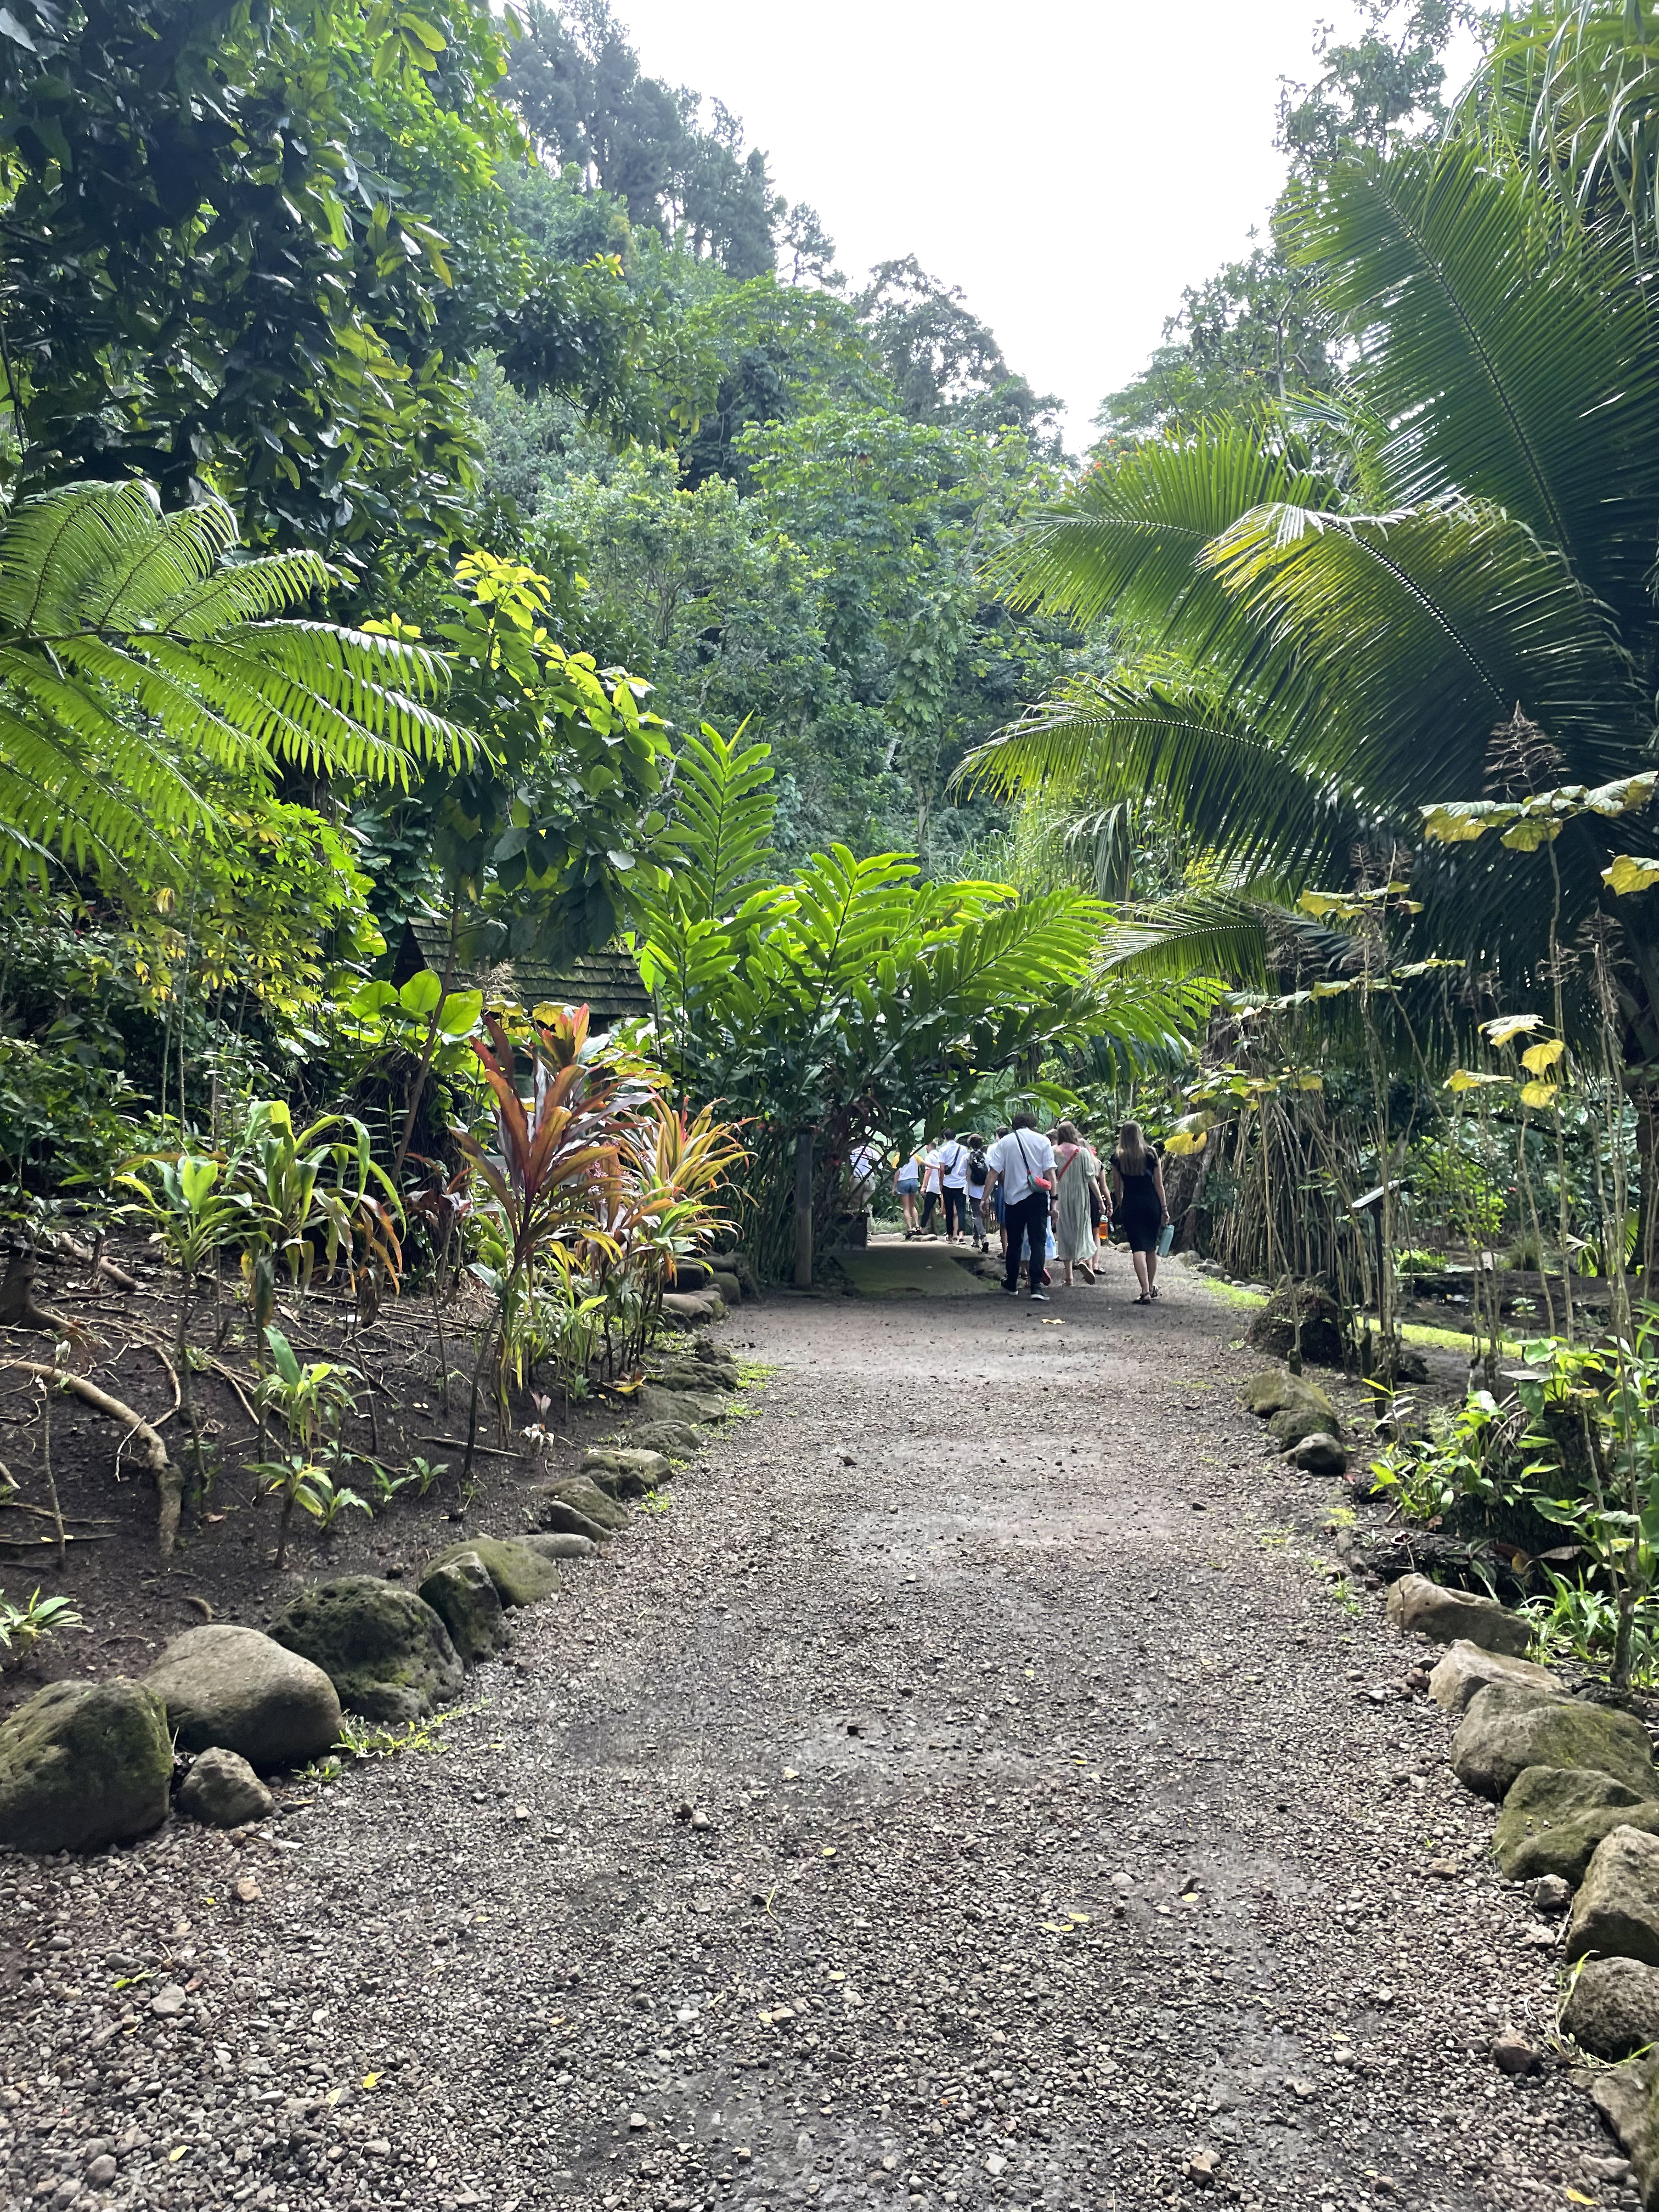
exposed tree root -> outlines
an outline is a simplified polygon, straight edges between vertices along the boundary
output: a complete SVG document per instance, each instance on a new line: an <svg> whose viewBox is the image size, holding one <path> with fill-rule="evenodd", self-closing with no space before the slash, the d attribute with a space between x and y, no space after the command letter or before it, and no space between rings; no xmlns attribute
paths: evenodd
<svg viewBox="0 0 1659 2212"><path fill-rule="evenodd" d="M163 1439L146 1419L82 1376L46 1364L12 1358L0 1364L68 1391L96 1412L122 1425L127 1431L117 1449L117 1461L131 1443L140 1465L155 1478L158 1494L158 1540L161 1557L170 1557L176 1541L182 1501L182 1474L170 1462Z"/></svg>

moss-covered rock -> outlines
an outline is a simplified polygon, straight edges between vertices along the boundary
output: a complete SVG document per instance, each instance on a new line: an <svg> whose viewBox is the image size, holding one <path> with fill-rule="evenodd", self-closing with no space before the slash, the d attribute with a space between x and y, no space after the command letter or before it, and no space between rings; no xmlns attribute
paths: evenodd
<svg viewBox="0 0 1659 2212"><path fill-rule="evenodd" d="M461 1662L441 1619L417 1594L370 1576L359 1574L314 1586L297 1597L272 1622L270 1633L276 1642L311 1660L329 1675L345 1708L373 1719L395 1723L422 1718L460 1692L465 1678Z"/></svg>
<svg viewBox="0 0 1659 2212"><path fill-rule="evenodd" d="M629 1401L633 1412L640 1420L649 1422L666 1420L702 1424L724 1421L728 1410L727 1401L715 1391L684 1389L648 1382L641 1385Z"/></svg>
<svg viewBox="0 0 1659 2212"><path fill-rule="evenodd" d="M1659 1833L1659 1800L1643 1801L1627 1784L1594 1770L1532 1766L1520 1772L1505 1798L1494 1830L1493 1851L1506 1878L1524 1882L1551 1874L1578 1887L1597 1847L1613 1830L1625 1825Z"/></svg>
<svg viewBox="0 0 1659 2212"><path fill-rule="evenodd" d="M627 1525L628 1508L600 1489L590 1475L579 1474L561 1479L537 1493L538 1498L565 1504L603 1532L613 1531Z"/></svg>
<svg viewBox="0 0 1659 2212"><path fill-rule="evenodd" d="M503 1607L518 1607L534 1603L553 1594L560 1586L558 1570L554 1563L520 1540L477 1536L460 1541L434 1557L432 1566L469 1553L477 1556L487 1571Z"/></svg>
<svg viewBox="0 0 1659 2212"><path fill-rule="evenodd" d="M31 1852L88 1851L149 1832L166 1817L173 1770L173 1748L161 1699L142 1684L118 1679L100 1683L59 1682L41 1690L0 1723L0 1845Z"/></svg>
<svg viewBox="0 0 1659 2212"><path fill-rule="evenodd" d="M619 1447L592 1447L584 1453L580 1471L612 1498L620 1500L647 1495L670 1479L672 1471L666 1457L653 1450Z"/></svg>
<svg viewBox="0 0 1659 2212"><path fill-rule="evenodd" d="M492 1656L506 1636L502 1602L489 1569L475 1548L457 1547L430 1565L418 1585L419 1595L441 1617L462 1661L477 1660Z"/></svg>
<svg viewBox="0 0 1659 2212"><path fill-rule="evenodd" d="M532 1492L525 1507L526 1520L534 1533L578 1538L597 1547L610 1532L608 1524L602 1524L562 1495L558 1486L541 1486Z"/></svg>
<svg viewBox="0 0 1659 2212"><path fill-rule="evenodd" d="M1252 1319L1246 1334L1250 1349L1281 1358L1289 1357L1297 1341L1296 1315L1300 1309L1300 1349L1304 1359L1322 1367L1340 1368L1345 1361L1340 1305L1328 1291L1316 1284L1306 1283L1281 1285Z"/></svg>
<svg viewBox="0 0 1659 2212"><path fill-rule="evenodd" d="M1633 2167L1643 2212L1659 2212L1659 2056L1633 2059L1597 2075L1591 2087L1592 2099Z"/></svg>
<svg viewBox="0 0 1659 2212"><path fill-rule="evenodd" d="M670 1461L693 1458L703 1447L704 1440L694 1425L681 1419L643 1423L630 1431L635 1448L657 1452Z"/></svg>
<svg viewBox="0 0 1659 2212"><path fill-rule="evenodd" d="M1452 1765L1461 1781L1480 1796L1502 1800L1524 1770L1534 1766L1589 1770L1610 1775L1633 1790L1641 1801L1659 1797L1659 1784L1645 1730L1630 1714L1571 1699L1541 1697L1531 1687L1501 1681L1490 1684L1472 1698L1451 1744Z"/></svg>

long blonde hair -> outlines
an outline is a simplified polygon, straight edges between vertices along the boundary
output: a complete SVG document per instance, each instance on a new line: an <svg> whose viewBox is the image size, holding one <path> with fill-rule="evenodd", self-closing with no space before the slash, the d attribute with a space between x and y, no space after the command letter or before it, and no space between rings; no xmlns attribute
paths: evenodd
<svg viewBox="0 0 1659 2212"><path fill-rule="evenodd" d="M1131 1120L1121 1125L1118 1141L1117 1159L1121 1171L1132 1176L1139 1176L1150 1172L1149 1154L1141 1125Z"/></svg>

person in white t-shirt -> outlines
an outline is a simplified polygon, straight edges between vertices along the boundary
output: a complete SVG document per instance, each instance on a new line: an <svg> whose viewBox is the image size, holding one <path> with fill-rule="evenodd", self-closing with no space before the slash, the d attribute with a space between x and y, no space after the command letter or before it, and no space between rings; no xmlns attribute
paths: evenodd
<svg viewBox="0 0 1659 2212"><path fill-rule="evenodd" d="M919 1234L937 1234L933 1229L933 1216L940 1200L941 1184L939 1146L925 1143L917 1154L921 1170L922 1207Z"/></svg>
<svg viewBox="0 0 1659 2212"><path fill-rule="evenodd" d="M1035 1116L1027 1109L1013 1115L1010 1131L990 1146L986 1156L989 1176L987 1188L988 1201L1000 1186L1004 1193L1004 1216L1006 1236L1005 1292L1018 1296L1022 1246L1029 1242L1030 1297L1045 1303L1046 1249L1049 1200L1054 1188L1055 1160L1051 1141L1036 1129Z"/></svg>
<svg viewBox="0 0 1659 2212"><path fill-rule="evenodd" d="M947 1243L956 1243L965 1232L968 1225L967 1176L969 1148L954 1133L946 1132L939 1149L938 1156L941 1181Z"/></svg>
<svg viewBox="0 0 1659 2212"><path fill-rule="evenodd" d="M882 1151L875 1142L867 1140L854 1149L849 1160L850 1201L853 1212L868 1212L872 1206L877 1176L882 1164Z"/></svg>

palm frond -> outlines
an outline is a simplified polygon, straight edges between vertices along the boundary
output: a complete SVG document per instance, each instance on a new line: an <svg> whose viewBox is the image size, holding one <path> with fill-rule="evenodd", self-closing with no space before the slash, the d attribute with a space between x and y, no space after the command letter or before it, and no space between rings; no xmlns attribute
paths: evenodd
<svg viewBox="0 0 1659 2212"><path fill-rule="evenodd" d="M206 766L261 781L283 762L353 779L406 784L428 763L463 761L475 743L435 710L448 680L443 659L420 645L294 616L330 579L325 562L307 552L234 562L234 520L220 501L166 516L149 486L76 484L23 503L0 529L0 829L15 832L0 848L0 871L50 848L111 866L158 850L158 842L214 831L217 820L198 772Z"/></svg>
<svg viewBox="0 0 1659 2212"><path fill-rule="evenodd" d="M994 585L1018 607L1042 603L1086 626L1109 611L1117 622L1134 624L1160 644L1180 634L1194 652L1227 611L1200 566L1203 550L1212 538L1252 509L1271 501L1316 507L1330 495L1322 481L1264 445L1252 424L1224 422L1201 424L1195 431L1134 447L1097 467L1076 492L1043 510L988 573Z"/></svg>
<svg viewBox="0 0 1659 2212"><path fill-rule="evenodd" d="M1651 312L1622 241L1563 241L1524 166L1473 143L1456 142L1382 156L1360 154L1334 165L1320 191L1304 199L1296 225L1296 258L1319 265L1323 295L1359 344L1355 384L1394 433L1383 457L1393 503L1411 507L1452 493L1499 504L1559 550L1584 588L1624 611L1639 603L1653 556L1653 515L1659 501L1659 349L1653 344Z"/></svg>

